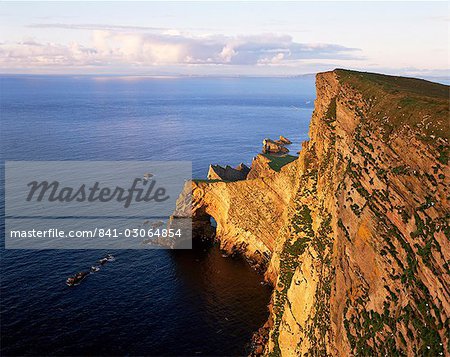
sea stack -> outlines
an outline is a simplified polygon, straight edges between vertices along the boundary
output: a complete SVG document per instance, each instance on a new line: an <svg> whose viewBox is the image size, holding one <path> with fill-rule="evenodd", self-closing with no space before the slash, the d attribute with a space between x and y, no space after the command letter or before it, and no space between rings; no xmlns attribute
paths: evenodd
<svg viewBox="0 0 450 357"><path fill-rule="evenodd" d="M263 147L262 152L266 154L284 154L289 152L289 148L288 150L282 143L276 142L270 139L267 138L263 140Z"/></svg>

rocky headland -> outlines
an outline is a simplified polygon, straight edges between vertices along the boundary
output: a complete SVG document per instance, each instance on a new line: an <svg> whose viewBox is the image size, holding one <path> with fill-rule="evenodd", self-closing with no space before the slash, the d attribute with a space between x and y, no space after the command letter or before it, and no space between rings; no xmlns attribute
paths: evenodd
<svg viewBox="0 0 450 357"><path fill-rule="evenodd" d="M213 235L225 252L243 254L274 287L268 321L253 338L253 355L286 356L337 356L364 355L368 356L417 355L441 356L449 355L450 269L449 142L449 87L421 80L342 70L317 74L316 83L317 97L310 127L310 140L303 143L299 156L258 154L244 180L225 180L221 178L188 182L186 192L180 196L174 216L192 216L195 230L200 235ZM215 232L210 225L210 216L218 223ZM186 203L192 200L192 209Z"/></svg>

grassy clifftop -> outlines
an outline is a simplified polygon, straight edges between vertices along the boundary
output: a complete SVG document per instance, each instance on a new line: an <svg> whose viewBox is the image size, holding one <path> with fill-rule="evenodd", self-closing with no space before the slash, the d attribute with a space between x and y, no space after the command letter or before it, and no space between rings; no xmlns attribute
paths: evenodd
<svg viewBox="0 0 450 357"><path fill-rule="evenodd" d="M370 101L370 111L367 119L374 120L385 129L386 136L388 136L399 128L408 125L416 132L418 138L431 144L439 145L439 137L447 142L450 138L449 108L450 104L450 87L446 85L435 83L420 79L353 71L340 69L336 69L335 72L340 82L351 86L364 95L364 99Z"/></svg>

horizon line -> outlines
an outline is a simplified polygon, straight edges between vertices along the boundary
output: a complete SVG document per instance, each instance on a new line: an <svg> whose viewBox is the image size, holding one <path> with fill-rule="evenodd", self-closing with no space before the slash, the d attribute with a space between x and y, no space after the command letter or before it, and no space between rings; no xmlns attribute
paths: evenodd
<svg viewBox="0 0 450 357"><path fill-rule="evenodd" d="M331 72L340 68L334 68L333 70L312 72L303 74L267 75L224 74L163 74L159 75L147 74L130 74L108 73L83 73L79 74L73 73L16 73L0 72L0 77L23 77L27 76L44 77L93 77L114 78L118 79L122 78L163 79L201 78L221 78L225 79L230 78L274 78L285 79L315 77L318 73ZM440 83L446 85L450 85L450 74L446 76L432 75L424 75L397 74L369 71L356 70L354 71L388 75L402 77L429 80L433 79L438 80L448 81L449 83Z"/></svg>

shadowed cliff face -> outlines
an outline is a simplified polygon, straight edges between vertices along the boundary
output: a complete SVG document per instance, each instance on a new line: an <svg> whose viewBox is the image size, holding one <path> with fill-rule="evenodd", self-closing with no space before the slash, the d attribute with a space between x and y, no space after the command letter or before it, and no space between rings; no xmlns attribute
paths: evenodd
<svg viewBox="0 0 450 357"><path fill-rule="evenodd" d="M449 182L448 152L449 148L449 87L418 80L339 70L316 75L317 97L310 128L310 141L304 143L299 159L284 166L277 172L270 167L267 159L260 155L255 159L247 180L234 182L193 182L193 220L210 215L217 221L217 238L225 250L238 251L267 268L266 276L274 285L270 318L257 343L264 343L264 354L288 356L309 355L423 355L438 356L450 353L449 340L450 289L449 284Z"/></svg>
<svg viewBox="0 0 450 357"><path fill-rule="evenodd" d="M259 154L254 160L252 167L247 180L228 182L217 180L200 180L187 183L188 187L178 200L178 206L173 216L184 216L191 212L194 228L200 230L200 235L204 236L212 216L218 225L215 233L221 248L230 254L241 253L257 266L265 270L276 247L279 231L286 222L288 213L287 208L291 200L292 193L295 192L297 167L294 161L289 165L284 166L280 172L273 170L269 165L270 160ZM192 210L185 202L192 203ZM272 276L272 282L277 277Z"/></svg>

